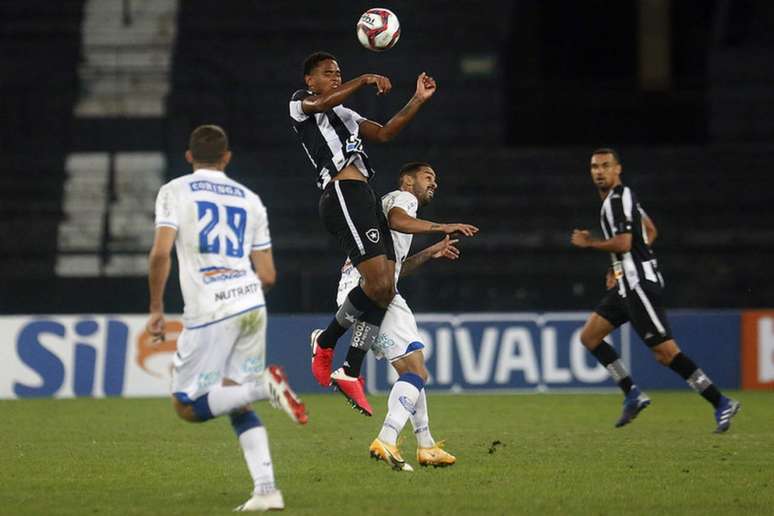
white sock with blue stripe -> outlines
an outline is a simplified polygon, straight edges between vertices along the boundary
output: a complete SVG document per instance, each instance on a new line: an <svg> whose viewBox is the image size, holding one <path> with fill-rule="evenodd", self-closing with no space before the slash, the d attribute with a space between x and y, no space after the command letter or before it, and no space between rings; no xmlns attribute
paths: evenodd
<svg viewBox="0 0 774 516"><path fill-rule="evenodd" d="M426 392L424 389L420 391L419 396L415 405L415 413L411 416L411 420L417 442L417 446L421 448L430 448L434 446L435 442L429 430L429 415L427 407Z"/></svg>
<svg viewBox="0 0 774 516"><path fill-rule="evenodd" d="M405 425L409 417L416 413L415 407L420 394L424 387L424 382L421 377L413 373L405 373L399 377L391 390L388 401L388 411L378 438L383 442L390 445L396 445L398 435Z"/></svg>
<svg viewBox="0 0 774 516"><path fill-rule="evenodd" d="M257 400L268 399L268 386L263 375L257 382L249 382L242 385L216 386L211 389L207 395L207 404L212 417L217 417L232 412L232 411Z"/></svg>
<svg viewBox="0 0 774 516"><path fill-rule="evenodd" d="M270 453L267 432L254 412L249 410L248 412L236 413L231 414L231 423L238 437L248 469L253 480L254 486L253 494L262 495L274 492L276 488L272 461Z"/></svg>

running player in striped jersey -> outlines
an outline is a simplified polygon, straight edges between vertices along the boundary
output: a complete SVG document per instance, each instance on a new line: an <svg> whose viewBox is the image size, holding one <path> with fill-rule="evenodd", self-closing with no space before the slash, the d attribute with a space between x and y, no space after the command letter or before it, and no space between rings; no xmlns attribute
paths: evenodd
<svg viewBox="0 0 774 516"><path fill-rule="evenodd" d="M640 205L633 191L622 183L620 177L622 169L617 151L607 148L594 150L591 159L591 177L603 202L601 212L601 224L604 240L592 238L589 231L575 229L570 240L577 247L594 249L609 253L612 261L612 279L608 279L609 290L586 322L581 334L581 342L607 370L625 394L622 414L615 426L620 427L629 423L650 404L650 399L636 385L614 349L605 339L618 326L628 321L651 351L658 362L674 371L714 407L716 423L715 433L721 433L729 430L731 419L739 410L740 403L724 396L705 373L685 354L678 347L672 335L662 302L663 279L658 269L655 256L650 246L656 234L656 227Z"/></svg>
<svg viewBox="0 0 774 516"><path fill-rule="evenodd" d="M289 387L286 375L278 365L265 368L266 311L263 292L274 284L276 277L266 210L260 198L246 187L226 176L224 171L231 158L226 133L219 126L205 125L194 129L185 158L193 167L193 173L178 177L161 187L156 201L156 233L149 260L150 314L146 327L156 341L164 340L163 296L170 269L170 254L174 244L178 256L180 284L184 300L184 330L178 337L172 379L173 405L179 417L190 422L203 422L222 415L229 415L253 481L253 496L236 510L264 510L285 508L282 494L276 487L266 431L250 405L254 401L268 398L275 407L282 408L297 424L307 422L305 407Z"/></svg>
<svg viewBox="0 0 774 516"><path fill-rule="evenodd" d="M327 231L332 234L362 276L364 282L353 289L326 329L312 334L312 372L320 386L334 385L366 414L371 412L359 377L363 359L376 337L387 307L395 294L394 278L395 258L392 239L378 199L368 182L375 175L364 148L363 139L381 143L392 140L414 117L436 91L436 82L424 73L418 75L415 93L406 105L384 125L369 120L342 105L354 92L372 84L380 95L389 93L393 85L387 77L368 73L344 83L336 57L326 52L316 52L306 59L303 72L306 88L295 92L289 101L289 112L294 129L306 154L315 169L318 187L322 190L319 206L321 219ZM343 366L332 374L332 361L334 348L339 338L358 320L366 324L352 342Z"/></svg>
<svg viewBox="0 0 774 516"><path fill-rule="evenodd" d="M396 470L411 471L411 467L402 457L397 445L397 438L407 421L411 420L417 442L417 461L424 466L450 466L456 462L456 458L444 450L441 443L436 443L430 433L427 401L424 387L428 377L422 350L424 348L413 313L404 298L398 292L388 308L372 350L377 358L387 358L399 376L391 390L388 401L388 411L379 434L368 449L372 457L387 462ZM412 273L429 260L441 258L456 260L460 252L454 245L459 240L450 240L449 233L457 232L478 233L478 228L465 224L448 224L445 239L409 257L413 234L436 232L439 224L417 218L418 207L431 203L438 187L435 171L429 163L411 162L402 167L398 178L399 189L385 195L381 201L382 209L391 229L397 259L395 281ZM344 303L349 292L359 284L361 276L348 260L342 269L337 300L339 307ZM363 323L359 321L353 330L354 334L362 330Z"/></svg>

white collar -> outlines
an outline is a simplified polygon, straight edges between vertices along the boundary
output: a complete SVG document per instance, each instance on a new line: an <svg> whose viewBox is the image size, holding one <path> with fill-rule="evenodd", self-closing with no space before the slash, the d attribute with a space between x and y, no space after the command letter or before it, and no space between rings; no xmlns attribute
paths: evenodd
<svg viewBox="0 0 774 516"><path fill-rule="evenodd" d="M193 172L194 174L211 175L216 175L225 176L225 172L217 170L201 168L202 169L198 169Z"/></svg>

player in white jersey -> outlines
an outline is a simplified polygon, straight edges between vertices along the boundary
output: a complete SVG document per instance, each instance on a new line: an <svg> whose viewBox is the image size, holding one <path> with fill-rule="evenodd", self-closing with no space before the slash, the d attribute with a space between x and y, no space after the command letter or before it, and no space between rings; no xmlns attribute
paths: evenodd
<svg viewBox="0 0 774 516"><path fill-rule="evenodd" d="M146 327L158 342L164 339L163 296L170 269L172 245L176 248L179 265L179 279L184 301L184 329L178 338L174 362L172 388L174 409L181 418L190 422L202 422L228 413L237 435L254 484L252 497L236 510L264 510L285 508L282 494L276 487L266 431L249 403L268 398L274 406L281 408L296 422L303 424L307 421L305 407L290 388L284 371L278 366L265 367L266 312L263 292L273 285L276 278L266 209L258 196L223 172L231 159L226 133L219 126L205 125L194 129L185 158L193 166L193 173L174 179L160 188L156 203L156 233L149 259L150 316Z"/></svg>
<svg viewBox="0 0 774 516"><path fill-rule="evenodd" d="M372 457L387 462L396 470L411 471L411 467L403 459L397 446L397 438L407 421L411 419L417 441L417 460L421 465L448 466L456 463L456 458L442 449L441 443L436 443L430 434L426 395L424 388L428 375L421 350L424 348L413 313L403 297L396 293L380 326L378 336L371 349L377 358L386 357L399 375L389 395L388 411L379 435L372 443L369 450ZM411 273L430 259L443 258L454 260L459 257L459 250L453 245L459 241L450 239L449 234L459 231L464 227L476 234L478 228L465 224L438 224L416 218L418 207L427 205L433 198L437 188L436 173L428 163L413 162L402 166L399 177L399 189L382 196L382 207L392 233L396 258L396 286L399 279ZM342 270L337 299L339 306L343 304L350 290L359 284L361 277L357 269L347 260ZM414 255L408 256L414 234L437 231L440 225L447 234L444 239ZM362 330L359 322L354 329L354 334Z"/></svg>

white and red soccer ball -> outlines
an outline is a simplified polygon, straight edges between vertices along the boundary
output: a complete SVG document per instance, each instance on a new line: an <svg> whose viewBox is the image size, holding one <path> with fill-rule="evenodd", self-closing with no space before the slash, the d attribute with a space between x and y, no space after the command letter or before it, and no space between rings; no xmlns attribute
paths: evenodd
<svg viewBox="0 0 774 516"><path fill-rule="evenodd" d="M387 50L393 47L397 42L400 36L400 24L398 18L392 11L382 8L372 8L363 13L358 22L356 28L358 40L367 49L378 52Z"/></svg>

